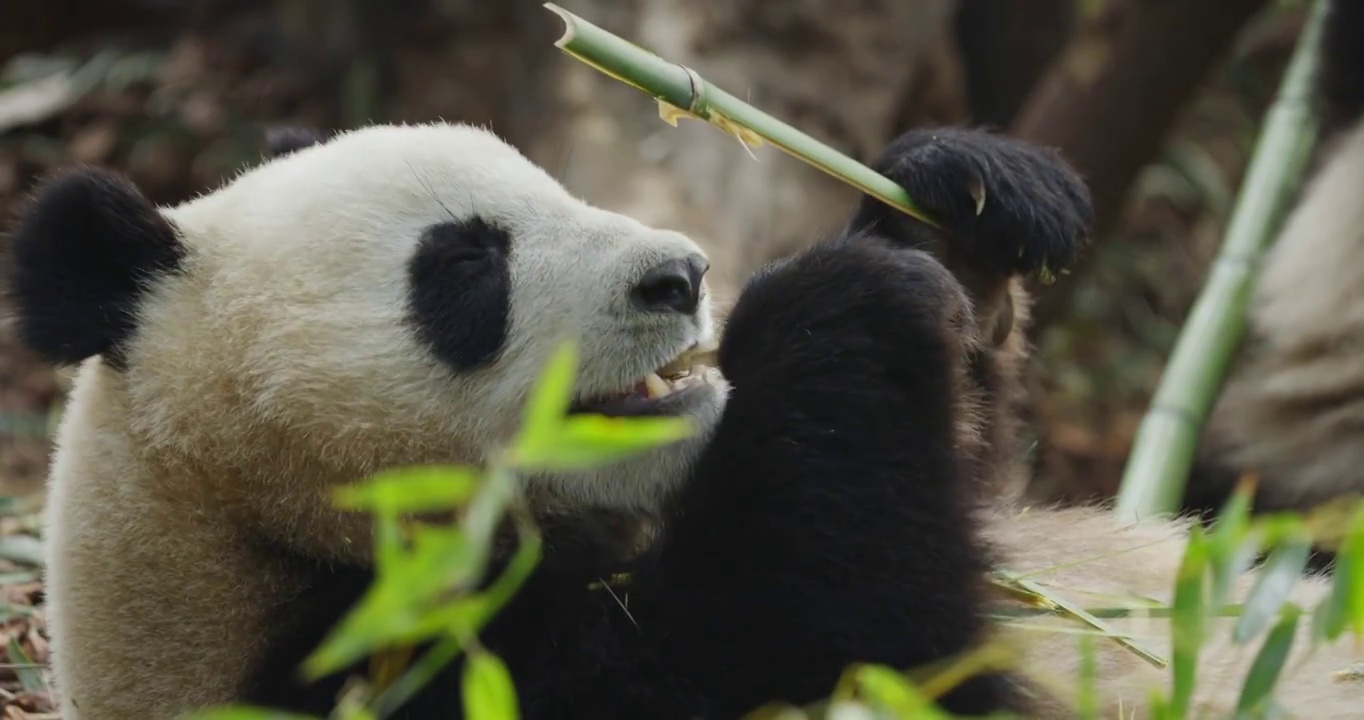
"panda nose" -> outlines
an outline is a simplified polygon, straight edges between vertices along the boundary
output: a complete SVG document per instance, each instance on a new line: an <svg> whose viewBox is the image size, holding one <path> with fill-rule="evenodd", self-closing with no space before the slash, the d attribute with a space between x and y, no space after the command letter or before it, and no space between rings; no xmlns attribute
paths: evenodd
<svg viewBox="0 0 1364 720"><path fill-rule="evenodd" d="M708 261L700 254L693 254L684 259L680 258L670 259L649 269L632 290L632 298L637 307L647 311L674 312L689 315L694 314L699 304L703 277L710 267Z"/></svg>

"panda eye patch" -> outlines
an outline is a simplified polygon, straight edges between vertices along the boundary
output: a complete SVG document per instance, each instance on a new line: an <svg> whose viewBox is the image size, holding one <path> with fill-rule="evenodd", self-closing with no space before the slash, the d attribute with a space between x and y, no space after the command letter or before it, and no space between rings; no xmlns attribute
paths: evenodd
<svg viewBox="0 0 1364 720"><path fill-rule="evenodd" d="M424 250L440 255L444 261L485 260L490 252L505 252L509 239L508 234L477 217L465 222L445 222L427 227L423 232L421 242Z"/></svg>
<svg viewBox="0 0 1364 720"><path fill-rule="evenodd" d="M456 370L466 371L489 364L498 356L505 342L510 313L510 277L508 259L511 237L507 231L478 217L466 220L440 223L426 228L409 263L409 314L419 336L438 359Z"/></svg>

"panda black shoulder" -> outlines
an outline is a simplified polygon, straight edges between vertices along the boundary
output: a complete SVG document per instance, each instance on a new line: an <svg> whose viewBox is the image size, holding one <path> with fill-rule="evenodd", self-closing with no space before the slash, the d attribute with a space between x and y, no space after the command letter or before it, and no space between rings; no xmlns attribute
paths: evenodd
<svg viewBox="0 0 1364 720"><path fill-rule="evenodd" d="M178 271L184 260L185 250L175 226L126 178L113 172L92 167L66 171L43 184L20 216L10 239L11 259L8 282L21 340L51 363L74 364L98 354L115 367L120 366L123 346L135 327L136 311L146 290L156 278Z"/></svg>

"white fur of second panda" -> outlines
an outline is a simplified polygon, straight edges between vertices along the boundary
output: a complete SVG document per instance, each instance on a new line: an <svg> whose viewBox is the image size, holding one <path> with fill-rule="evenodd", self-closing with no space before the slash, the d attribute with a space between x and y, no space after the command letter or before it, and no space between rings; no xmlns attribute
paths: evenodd
<svg viewBox="0 0 1364 720"><path fill-rule="evenodd" d="M1187 504L1207 513L1221 506L1238 476L1254 472L1258 477L1256 505L1265 510L1303 510L1345 495L1364 495L1364 444L1361 440L1361 421L1364 417L1364 368L1357 359L1364 340L1364 211L1360 188L1364 186L1364 5L1350 0L1331 0L1320 49L1321 74L1316 92L1323 128L1322 165L1316 171L1262 261L1249 312L1246 341L1209 421L1198 468L1190 478Z"/></svg>
<svg viewBox="0 0 1364 720"><path fill-rule="evenodd" d="M698 252L690 240L584 205L494 136L468 127L432 126L363 129L250 171L219 192L164 212L187 247L183 269L150 286L123 352L126 369L113 370L102 357L84 361L59 433L47 515L49 606L56 676L65 720L163 720L191 707L232 701L245 681L269 620L268 602L295 592L297 582L257 540L293 547L321 559L364 562L369 551L369 521L331 509L330 490L391 464L479 460L515 428L522 400L558 337L574 336L582 346L581 392L612 392L714 334L709 310L659 319L622 343L623 324L612 313L622 282L649 264ZM475 214L513 228L511 329L501 358L491 367L452 377L412 335L405 314L405 267L423 227ZM1182 525L1159 522L1127 529L1100 509L1032 510L991 512L986 531L1011 569L1059 584L1060 592L1085 604L1093 591L1168 599L1183 546ZM531 484L531 498L567 511L591 503L650 513L706 442L702 437L584 477L541 478ZM1316 656L1282 692L1282 702L1301 717L1322 720L1356 716L1363 696L1356 686L1332 684L1328 675L1356 658L1344 641ZM1100 643L1100 699L1130 718L1161 676L1125 650ZM1026 672L1067 686L1077 658L1072 634L1027 633ZM1215 645L1204 655L1201 700L1231 708L1251 653L1225 666ZM726 399L725 383L713 377L682 409L705 429L713 427ZM1168 658L1168 622L1114 620ZM1326 583L1309 578L1298 591L1303 600L1321 597Z"/></svg>
<svg viewBox="0 0 1364 720"><path fill-rule="evenodd" d="M1142 602L1172 604L1175 579L1183 557L1189 523L1153 519L1138 523L1122 523L1099 508L1002 508L995 511L986 526L989 539L1000 547L1003 565L1082 607L1139 606ZM1345 720L1358 717L1364 702L1364 681L1340 679L1364 658L1350 633L1313 651L1309 648L1311 618L1303 615L1274 697L1292 718L1303 720ZM1189 717L1230 718L1234 712L1249 668L1259 650L1260 636L1244 646L1230 640L1236 617L1223 617L1206 624ZM1098 717L1138 720L1151 717L1148 708L1151 688L1161 688L1169 698L1171 669L1159 669L1108 639L1095 636ZM1060 698L1072 697L1081 671L1076 631L1093 632L1075 620L1038 616L1025 618L1018 629L1009 629L1009 638L1024 644L1023 668ZM1168 662L1173 658L1169 617L1104 619L1107 623ZM1288 599L1308 611L1330 595L1330 579L1310 575L1300 580ZM1250 571L1234 581L1227 603L1242 603L1260 575ZM1069 717L1067 709L1060 704L1041 717Z"/></svg>
<svg viewBox="0 0 1364 720"><path fill-rule="evenodd" d="M1357 360L1364 343L1364 264L1358 260L1364 252L1364 121L1335 139L1327 164L1313 178L1266 257L1253 299L1252 343L1220 398L1207 443L1225 464L1261 473L1259 498L1270 507L1307 508L1346 494L1364 494L1364 456L1361 451L1359 419L1364 416L1364 369Z"/></svg>

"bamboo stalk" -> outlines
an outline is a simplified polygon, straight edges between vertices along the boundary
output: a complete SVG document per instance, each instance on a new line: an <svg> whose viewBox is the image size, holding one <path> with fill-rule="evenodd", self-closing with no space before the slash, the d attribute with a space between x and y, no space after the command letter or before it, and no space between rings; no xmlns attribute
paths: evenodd
<svg viewBox="0 0 1364 720"><path fill-rule="evenodd" d="M937 228L943 228L914 202L901 187L865 165L842 154L827 145L742 101L710 83L690 68L666 60L600 28L553 3L545 3L545 7L558 15L565 23L565 32L555 44L567 54L602 72L655 98L660 103L660 116L675 127L677 118L690 116L706 121L751 147L765 141L822 171L839 179L920 221Z"/></svg>
<svg viewBox="0 0 1364 720"><path fill-rule="evenodd" d="M1307 164L1317 133L1317 121L1310 103L1319 63L1318 53L1328 1L1314 0L1273 106L1269 109L1227 228L1222 247L1178 337L1156 393L1138 431L1124 473L1115 510L1124 519L1176 512L1203 428L1246 325L1246 309L1253 288L1258 261L1279 228Z"/></svg>

